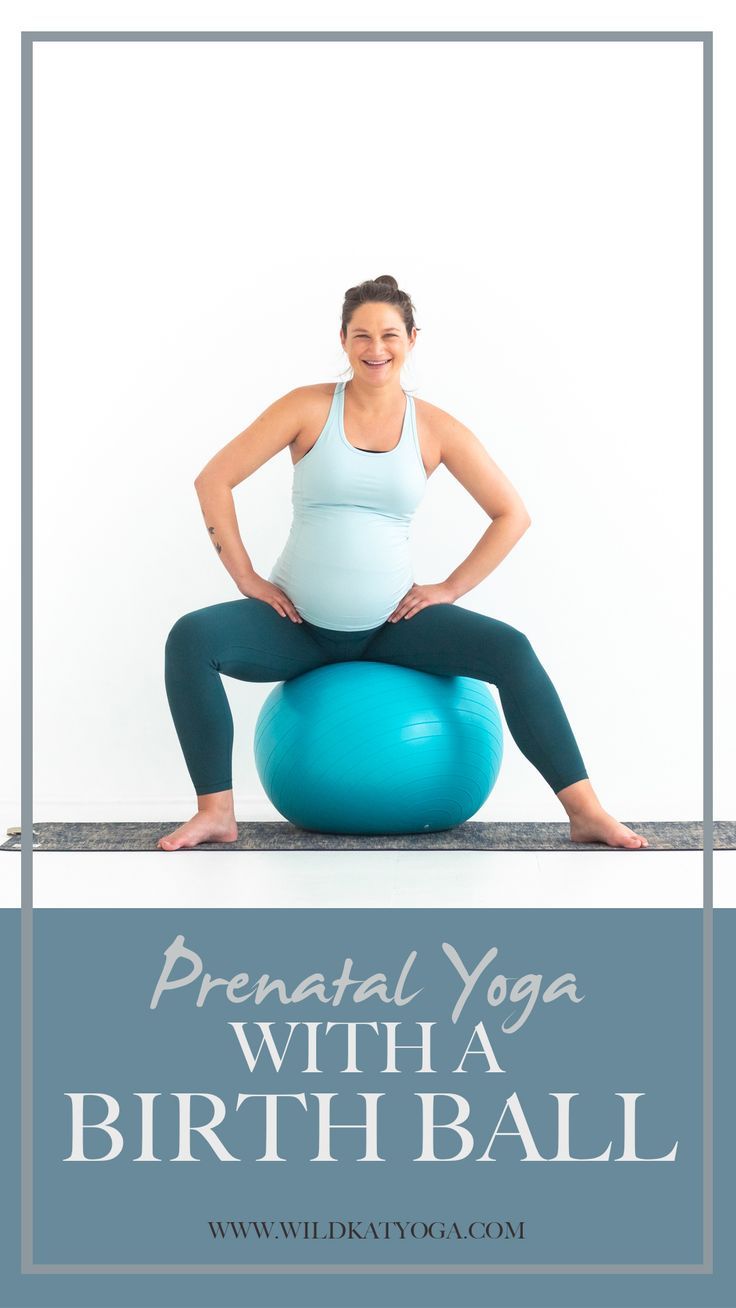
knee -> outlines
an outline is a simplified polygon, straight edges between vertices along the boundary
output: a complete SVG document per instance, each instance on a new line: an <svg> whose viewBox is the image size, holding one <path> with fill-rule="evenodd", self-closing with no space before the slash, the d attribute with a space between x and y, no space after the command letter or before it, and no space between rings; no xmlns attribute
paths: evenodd
<svg viewBox="0 0 736 1308"><path fill-rule="evenodd" d="M172 626L167 636L165 644L165 653L167 660L190 650L198 643L201 633L201 623L198 610L182 615Z"/></svg>
<svg viewBox="0 0 736 1308"><path fill-rule="evenodd" d="M521 666L529 666L537 661L537 657L529 639L524 632L506 623L504 634L503 646L506 666L511 669L517 669Z"/></svg>

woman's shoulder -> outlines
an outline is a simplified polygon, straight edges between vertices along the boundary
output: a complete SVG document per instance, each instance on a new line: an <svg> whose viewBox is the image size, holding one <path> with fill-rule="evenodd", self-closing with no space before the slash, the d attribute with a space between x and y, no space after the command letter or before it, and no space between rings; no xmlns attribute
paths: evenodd
<svg viewBox="0 0 736 1308"><path fill-rule="evenodd" d="M474 437L472 431L458 419L447 411L425 400L414 398L418 421L432 438L443 445L465 438Z"/></svg>
<svg viewBox="0 0 736 1308"><path fill-rule="evenodd" d="M448 412L422 398L415 396L414 401L417 412L424 420L427 425L439 431L446 423L452 423L456 421Z"/></svg>
<svg viewBox="0 0 736 1308"><path fill-rule="evenodd" d="M338 383L328 382L298 386L288 393L288 399L295 417L298 433L292 445L292 456L296 462L312 448L324 428L331 409L332 400Z"/></svg>
<svg viewBox="0 0 736 1308"><path fill-rule="evenodd" d="M294 388L281 398L283 405L300 418L301 423L306 422L307 425L323 411L329 412L331 403L336 387L336 383L332 382L301 385Z"/></svg>
<svg viewBox="0 0 736 1308"><path fill-rule="evenodd" d="M416 396L414 400L418 428L421 440L426 443L429 455L433 463L440 461L442 447L460 430L466 430L456 418L444 409Z"/></svg>
<svg viewBox="0 0 736 1308"><path fill-rule="evenodd" d="M304 400L308 401L312 399L321 400L326 397L332 397L339 383L333 381L305 385L294 388L289 394Z"/></svg>

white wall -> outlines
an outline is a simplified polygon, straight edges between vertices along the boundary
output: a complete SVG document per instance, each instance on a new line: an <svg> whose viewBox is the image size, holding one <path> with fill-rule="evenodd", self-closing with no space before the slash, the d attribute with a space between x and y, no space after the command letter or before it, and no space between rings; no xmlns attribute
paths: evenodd
<svg viewBox="0 0 736 1308"><path fill-rule="evenodd" d="M344 364L337 335L344 288L388 271L412 294L421 333L405 383L473 429L521 492L534 524L506 562L462 602L526 631L562 696L595 786L605 804L625 820L695 818L701 813L702 480L701 47L675 44L242 43L54 44L35 49L35 785L37 818L182 816L192 810L192 791L168 710L163 683L163 645L180 613L240 595L210 545L191 481L207 460L279 395L299 384L336 379ZM416 578L438 581L456 566L485 527L482 513L442 469L416 519ZM258 568L266 573L288 530L291 465L286 452L235 491L242 536ZM563 810L507 734L505 766L484 817L558 820ZM269 688L224 680L236 722L235 784L240 817L255 812L262 796L251 756L254 721Z"/></svg>

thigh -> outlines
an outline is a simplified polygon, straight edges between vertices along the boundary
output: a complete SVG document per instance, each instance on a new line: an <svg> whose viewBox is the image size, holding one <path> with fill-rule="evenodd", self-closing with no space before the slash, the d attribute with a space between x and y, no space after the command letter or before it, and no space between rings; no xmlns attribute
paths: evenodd
<svg viewBox="0 0 736 1308"><path fill-rule="evenodd" d="M173 625L167 641L167 656L174 657L183 651L203 658L218 671L238 679L264 682L286 680L322 665L326 657L304 624L295 623L279 615L273 607L261 600L245 598L212 605L187 613Z"/></svg>
<svg viewBox="0 0 736 1308"><path fill-rule="evenodd" d="M482 614L450 604L430 605L411 618L385 624L363 652L362 659L393 663L445 676L461 675L489 681L515 666L531 649L528 639L521 631L506 623Z"/></svg>

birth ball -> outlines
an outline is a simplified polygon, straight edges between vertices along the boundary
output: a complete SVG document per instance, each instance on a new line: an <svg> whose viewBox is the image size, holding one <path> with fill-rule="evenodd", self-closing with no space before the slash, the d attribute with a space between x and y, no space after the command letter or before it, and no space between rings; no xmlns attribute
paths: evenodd
<svg viewBox="0 0 736 1308"><path fill-rule="evenodd" d="M454 827L474 815L488 797L499 774L503 749L502 727L496 704L486 683L471 678L437 676L390 664L355 661L324 666L280 684L266 698L255 727L255 759L259 776L270 801L285 818L302 828L319 832L374 835L437 831Z"/></svg>

